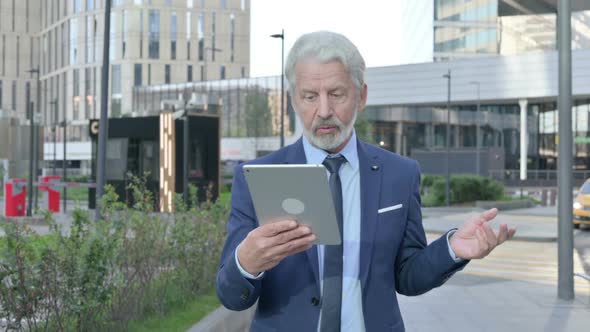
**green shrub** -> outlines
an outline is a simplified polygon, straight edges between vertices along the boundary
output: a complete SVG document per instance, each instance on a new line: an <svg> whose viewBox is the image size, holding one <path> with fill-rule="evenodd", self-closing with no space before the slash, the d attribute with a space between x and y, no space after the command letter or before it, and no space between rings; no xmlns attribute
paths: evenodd
<svg viewBox="0 0 590 332"><path fill-rule="evenodd" d="M178 211L172 215L155 213L152 193L146 190L145 178L133 178L130 186L135 202L133 208L127 208L119 199L111 186L107 186L100 205L102 221L92 222L88 211L75 210L71 228L65 232L53 221L50 213L44 214L51 230L48 236L39 237L25 225L17 223L2 223L6 235L0 242L0 318L5 319L8 329L20 330L27 329L38 331L69 330L86 331L127 330L129 322L140 320L148 316L161 315L208 292L212 289L225 235L225 221L228 215L228 202L207 202L200 205L178 206Z"/></svg>
<svg viewBox="0 0 590 332"><path fill-rule="evenodd" d="M500 200L504 193L504 187L501 183L486 177L471 175L452 175L450 180L451 200L452 204L469 202L473 202L477 200ZM423 175L421 183L421 193L423 196L423 206L440 206L445 204L446 200L446 177L433 175Z"/></svg>

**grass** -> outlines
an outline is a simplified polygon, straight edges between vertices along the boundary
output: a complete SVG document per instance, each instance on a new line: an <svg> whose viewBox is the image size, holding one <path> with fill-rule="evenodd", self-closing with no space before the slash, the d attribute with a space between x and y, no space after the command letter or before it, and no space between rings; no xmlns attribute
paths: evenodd
<svg viewBox="0 0 590 332"><path fill-rule="evenodd" d="M129 331L133 332L148 331L185 331L205 317L208 314L220 306L220 303L214 291L211 292L198 298L193 301L177 307L170 310L168 314L164 315L155 315L141 321L132 322L129 327Z"/></svg>
<svg viewBox="0 0 590 332"><path fill-rule="evenodd" d="M67 189L67 199L70 200L78 201L82 202L88 200L88 188L80 187L70 187L68 188ZM62 190L62 194L63 196L63 192Z"/></svg>

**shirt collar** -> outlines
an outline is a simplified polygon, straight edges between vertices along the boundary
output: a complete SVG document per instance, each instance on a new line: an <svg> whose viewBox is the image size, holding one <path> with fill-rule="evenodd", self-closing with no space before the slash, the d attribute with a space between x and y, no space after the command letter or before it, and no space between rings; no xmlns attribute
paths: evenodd
<svg viewBox="0 0 590 332"><path fill-rule="evenodd" d="M359 167L358 155L357 150L357 140L355 130L352 131L352 136L343 149L339 153L334 155L341 155L345 157L349 165L355 170ZM324 160L327 156L332 155L327 152L312 145L304 135L302 139L305 154L306 158L308 164L322 164Z"/></svg>

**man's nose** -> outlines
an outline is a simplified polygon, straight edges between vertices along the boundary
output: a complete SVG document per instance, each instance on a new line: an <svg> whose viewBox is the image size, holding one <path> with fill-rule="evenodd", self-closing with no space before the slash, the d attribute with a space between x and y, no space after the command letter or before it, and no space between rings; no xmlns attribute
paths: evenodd
<svg viewBox="0 0 590 332"><path fill-rule="evenodd" d="M320 94L319 99L318 111L317 113L319 117L323 118L327 118L331 116L333 112L331 104L328 97L329 96L321 95Z"/></svg>

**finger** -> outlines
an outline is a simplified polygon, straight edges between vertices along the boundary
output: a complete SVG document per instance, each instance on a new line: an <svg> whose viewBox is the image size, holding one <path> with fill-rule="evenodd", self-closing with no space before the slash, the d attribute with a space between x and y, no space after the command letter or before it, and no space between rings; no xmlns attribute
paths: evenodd
<svg viewBox="0 0 590 332"><path fill-rule="evenodd" d="M499 230L497 238L498 240L498 245L503 243L507 240L508 236L508 229L507 224L501 224Z"/></svg>
<svg viewBox="0 0 590 332"><path fill-rule="evenodd" d="M497 239L496 235L494 231L490 226L488 223L484 224L481 227L484 232L485 238L489 245L489 250L493 249L497 244Z"/></svg>
<svg viewBox="0 0 590 332"><path fill-rule="evenodd" d="M497 208L494 208L490 209L481 214L481 217L485 219L485 221L490 221L494 219L497 215L498 214L498 210Z"/></svg>
<svg viewBox="0 0 590 332"><path fill-rule="evenodd" d="M272 237L268 237L270 246L275 246L283 244L295 239L311 234L311 229L306 226L299 226L295 228L278 234Z"/></svg>
<svg viewBox="0 0 590 332"><path fill-rule="evenodd" d="M313 244L316 239L316 235L312 233L306 236L298 238L282 244L272 249L269 253L273 259L278 258L282 259L283 258L294 254L295 253L302 251L308 246Z"/></svg>
<svg viewBox="0 0 590 332"><path fill-rule="evenodd" d="M513 238L515 234L517 229L515 228L510 228L508 231L508 239L512 239Z"/></svg>
<svg viewBox="0 0 590 332"><path fill-rule="evenodd" d="M271 237L283 232L288 231L297 227L297 223L293 220L283 220L281 221L274 222L267 224L263 225L258 228L262 235L267 237Z"/></svg>

